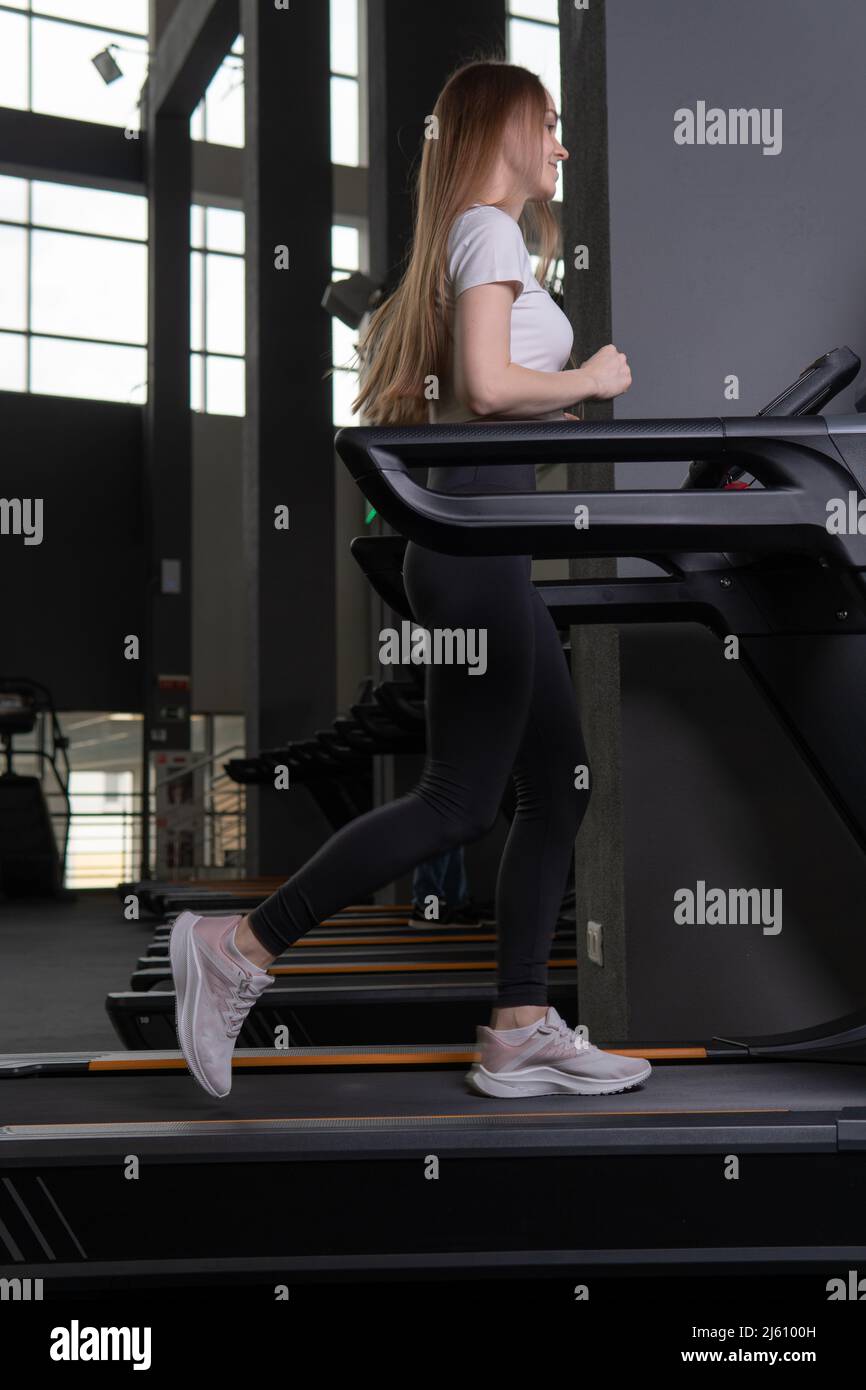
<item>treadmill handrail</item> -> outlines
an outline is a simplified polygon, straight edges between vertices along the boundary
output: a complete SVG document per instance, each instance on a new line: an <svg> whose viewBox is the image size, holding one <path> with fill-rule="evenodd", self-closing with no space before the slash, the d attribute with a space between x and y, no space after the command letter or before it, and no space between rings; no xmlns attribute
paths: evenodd
<svg viewBox="0 0 866 1390"><path fill-rule="evenodd" d="M577 422L565 421L464 422L451 424L397 427L353 426L340 428L335 437L335 446L355 477L363 476L375 457L381 467L390 467L389 458L397 460L397 466L456 465L471 460L471 464L536 463L630 458L665 459L676 457L691 458L699 448L703 453L724 452L725 432L721 417ZM634 445L635 453L625 447Z"/></svg>
<svg viewBox="0 0 866 1390"><path fill-rule="evenodd" d="M777 417L730 417L711 420L517 423L512 426L467 424L408 428L346 428L337 433L336 448L366 496L394 529L425 547L451 554L526 554L552 557L731 551L799 551L824 555L848 567L866 567L866 536L828 533L826 501L860 487L836 451L823 416L781 420ZM409 476L408 467L438 462L482 464L512 462L690 459L698 452L744 463L765 489L742 492L695 490L636 490L448 495L419 485ZM581 530L574 522L577 508L585 508L590 524Z"/></svg>

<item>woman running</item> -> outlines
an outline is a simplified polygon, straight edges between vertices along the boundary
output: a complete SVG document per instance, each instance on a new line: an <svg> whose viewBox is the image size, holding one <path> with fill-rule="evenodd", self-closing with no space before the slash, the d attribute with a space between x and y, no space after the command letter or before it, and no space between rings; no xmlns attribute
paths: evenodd
<svg viewBox="0 0 866 1390"><path fill-rule="evenodd" d="M548 1001L549 954L575 839L588 802L587 758L570 674L554 622L531 580L531 556L455 557L407 544L404 584L417 622L427 629L463 629L485 634L485 666L430 664L426 670L427 757L422 777L409 793L346 824L272 896L246 917L179 916L170 938L180 1044L192 1074L212 1097L229 1094L234 1043L249 1008L271 981L266 968L320 922L436 856L484 835L494 824L509 777L514 777L517 804L496 883L497 999L489 1026L477 1027L478 1058L466 1078L481 1095L519 1097L560 1093L585 1095L621 1092L644 1081L652 1070L645 1061L600 1051L568 1027ZM557 251L557 221L549 206L566 152L556 136L558 117L551 97L535 74L500 61L471 62L452 74L435 105L420 165L413 248L400 286L373 314L360 349L366 371L354 407L371 426L576 418L564 409L587 399L612 399L627 390L632 380L625 355L607 344L577 368L570 359L573 331L544 283ZM431 468L427 485L441 492L471 494L536 490L533 465ZM534 274L519 220L529 220L541 248L538 275Z"/></svg>

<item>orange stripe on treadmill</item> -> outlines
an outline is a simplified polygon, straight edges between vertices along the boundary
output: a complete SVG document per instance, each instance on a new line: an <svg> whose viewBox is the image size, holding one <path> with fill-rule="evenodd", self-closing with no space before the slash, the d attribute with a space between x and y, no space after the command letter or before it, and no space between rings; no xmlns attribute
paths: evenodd
<svg viewBox="0 0 866 1390"><path fill-rule="evenodd" d="M663 1047L632 1048L626 1047L608 1047L599 1049L614 1055L637 1057L649 1060L661 1060L665 1059L678 1060L693 1059L706 1060L708 1056L706 1048L701 1046L681 1047Z"/></svg>
<svg viewBox="0 0 866 1390"><path fill-rule="evenodd" d="M340 1065L385 1066L405 1063L456 1064L477 1060L479 1053L472 1048L444 1052L427 1052L355 1053L333 1053L320 1057L296 1057L276 1052L257 1058L234 1057L232 1065L236 1068L254 1068L258 1067L285 1068ZM160 1058L156 1053L154 1057L134 1058L98 1058L89 1060L88 1071L186 1070L186 1061L182 1058ZM706 1049L696 1048L647 1049L643 1051L614 1048L600 1049L614 1054L656 1059L664 1057L681 1060L687 1058L706 1059Z"/></svg>
<svg viewBox="0 0 866 1390"><path fill-rule="evenodd" d="M430 972L438 973L449 971L491 971L495 964L492 960L473 962L435 962L360 964L335 963L316 966L270 966L267 973L275 976L317 974L362 974ZM549 969L574 968L578 960L557 958L548 962Z"/></svg>
<svg viewBox="0 0 866 1390"><path fill-rule="evenodd" d="M352 912L375 912L383 910L397 912L403 912L408 914L412 909L412 905L408 903L404 904L391 904L387 905L367 904L359 904L349 905L340 911L343 913Z"/></svg>
<svg viewBox="0 0 866 1390"><path fill-rule="evenodd" d="M373 927L390 925L399 926L407 926L408 919L396 914L392 916L381 916L359 917L356 925ZM324 919L317 925L320 927L329 927L344 928L352 923L347 919L342 917Z"/></svg>
<svg viewBox="0 0 866 1390"><path fill-rule="evenodd" d="M283 1068L296 1068L300 1066L329 1066L336 1063L369 1066L375 1064L390 1065L406 1063L463 1063L475 1061L478 1055L473 1049L442 1054L426 1053L353 1054L331 1054L321 1057L303 1058L277 1054L254 1058L233 1057L232 1066L237 1069L262 1067ZM91 1059L87 1070L97 1071L156 1070L187 1070L184 1058L166 1058L159 1061L132 1059Z"/></svg>
<svg viewBox="0 0 866 1390"><path fill-rule="evenodd" d="M495 933L485 934L474 933L470 935L423 935L419 932L417 936L413 935L401 936L371 936L318 938L313 935L306 936L293 943L291 948L292 952L301 946L320 950L324 947L347 946L446 944L467 944L493 942L497 940Z"/></svg>

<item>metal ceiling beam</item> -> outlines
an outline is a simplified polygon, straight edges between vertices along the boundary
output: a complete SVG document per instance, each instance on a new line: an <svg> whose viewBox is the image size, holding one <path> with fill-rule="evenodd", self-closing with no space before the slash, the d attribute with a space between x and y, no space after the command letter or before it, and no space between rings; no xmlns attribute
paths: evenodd
<svg viewBox="0 0 866 1390"><path fill-rule="evenodd" d="M148 78L144 90L153 116L190 117L238 34L240 25L238 0L183 0L168 22L151 55Z"/></svg>

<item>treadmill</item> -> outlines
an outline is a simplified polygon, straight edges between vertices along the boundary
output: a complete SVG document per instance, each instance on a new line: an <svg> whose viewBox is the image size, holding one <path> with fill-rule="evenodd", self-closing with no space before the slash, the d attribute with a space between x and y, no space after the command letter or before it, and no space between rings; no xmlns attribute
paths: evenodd
<svg viewBox="0 0 866 1390"><path fill-rule="evenodd" d="M616 1096L492 1100L468 1094L461 1077L473 1058L469 1045L240 1049L231 1097L215 1103L197 1089L178 1053L18 1054L0 1057L0 1276L45 1277L47 1291L244 1282L544 1276L583 1273L846 1272L866 1255L866 1092L866 1011L791 1034L664 1045L608 1042L612 1050L648 1056L656 1068L647 1086ZM861 845L866 839L866 761L852 695L866 679L866 536L828 534L824 501L832 496L865 498L866 421L856 416L773 418L751 418L491 425L476 433L461 426L341 430L337 450L383 518L412 539L449 553L649 554L669 571L659 579L558 582L541 587L546 600L577 621L701 620L718 632L739 632L743 661ZM406 465L464 461L611 459L698 460L683 491L445 496L415 485ZM844 348L819 360L787 394L791 409L816 410L857 374L858 359ZM260 1220L240 1225L212 1219L234 1174L248 1178L252 1163ZM138 1155L147 1183L123 1182L118 1175L128 1154ZM578 533L571 522L576 504L592 507L592 531ZM757 478L763 488L727 489L737 470ZM149 1220L151 1212L183 1210L183 1223ZM740 1181L723 1180L731 1154L740 1161ZM441 1180L422 1180L433 1156Z"/></svg>

